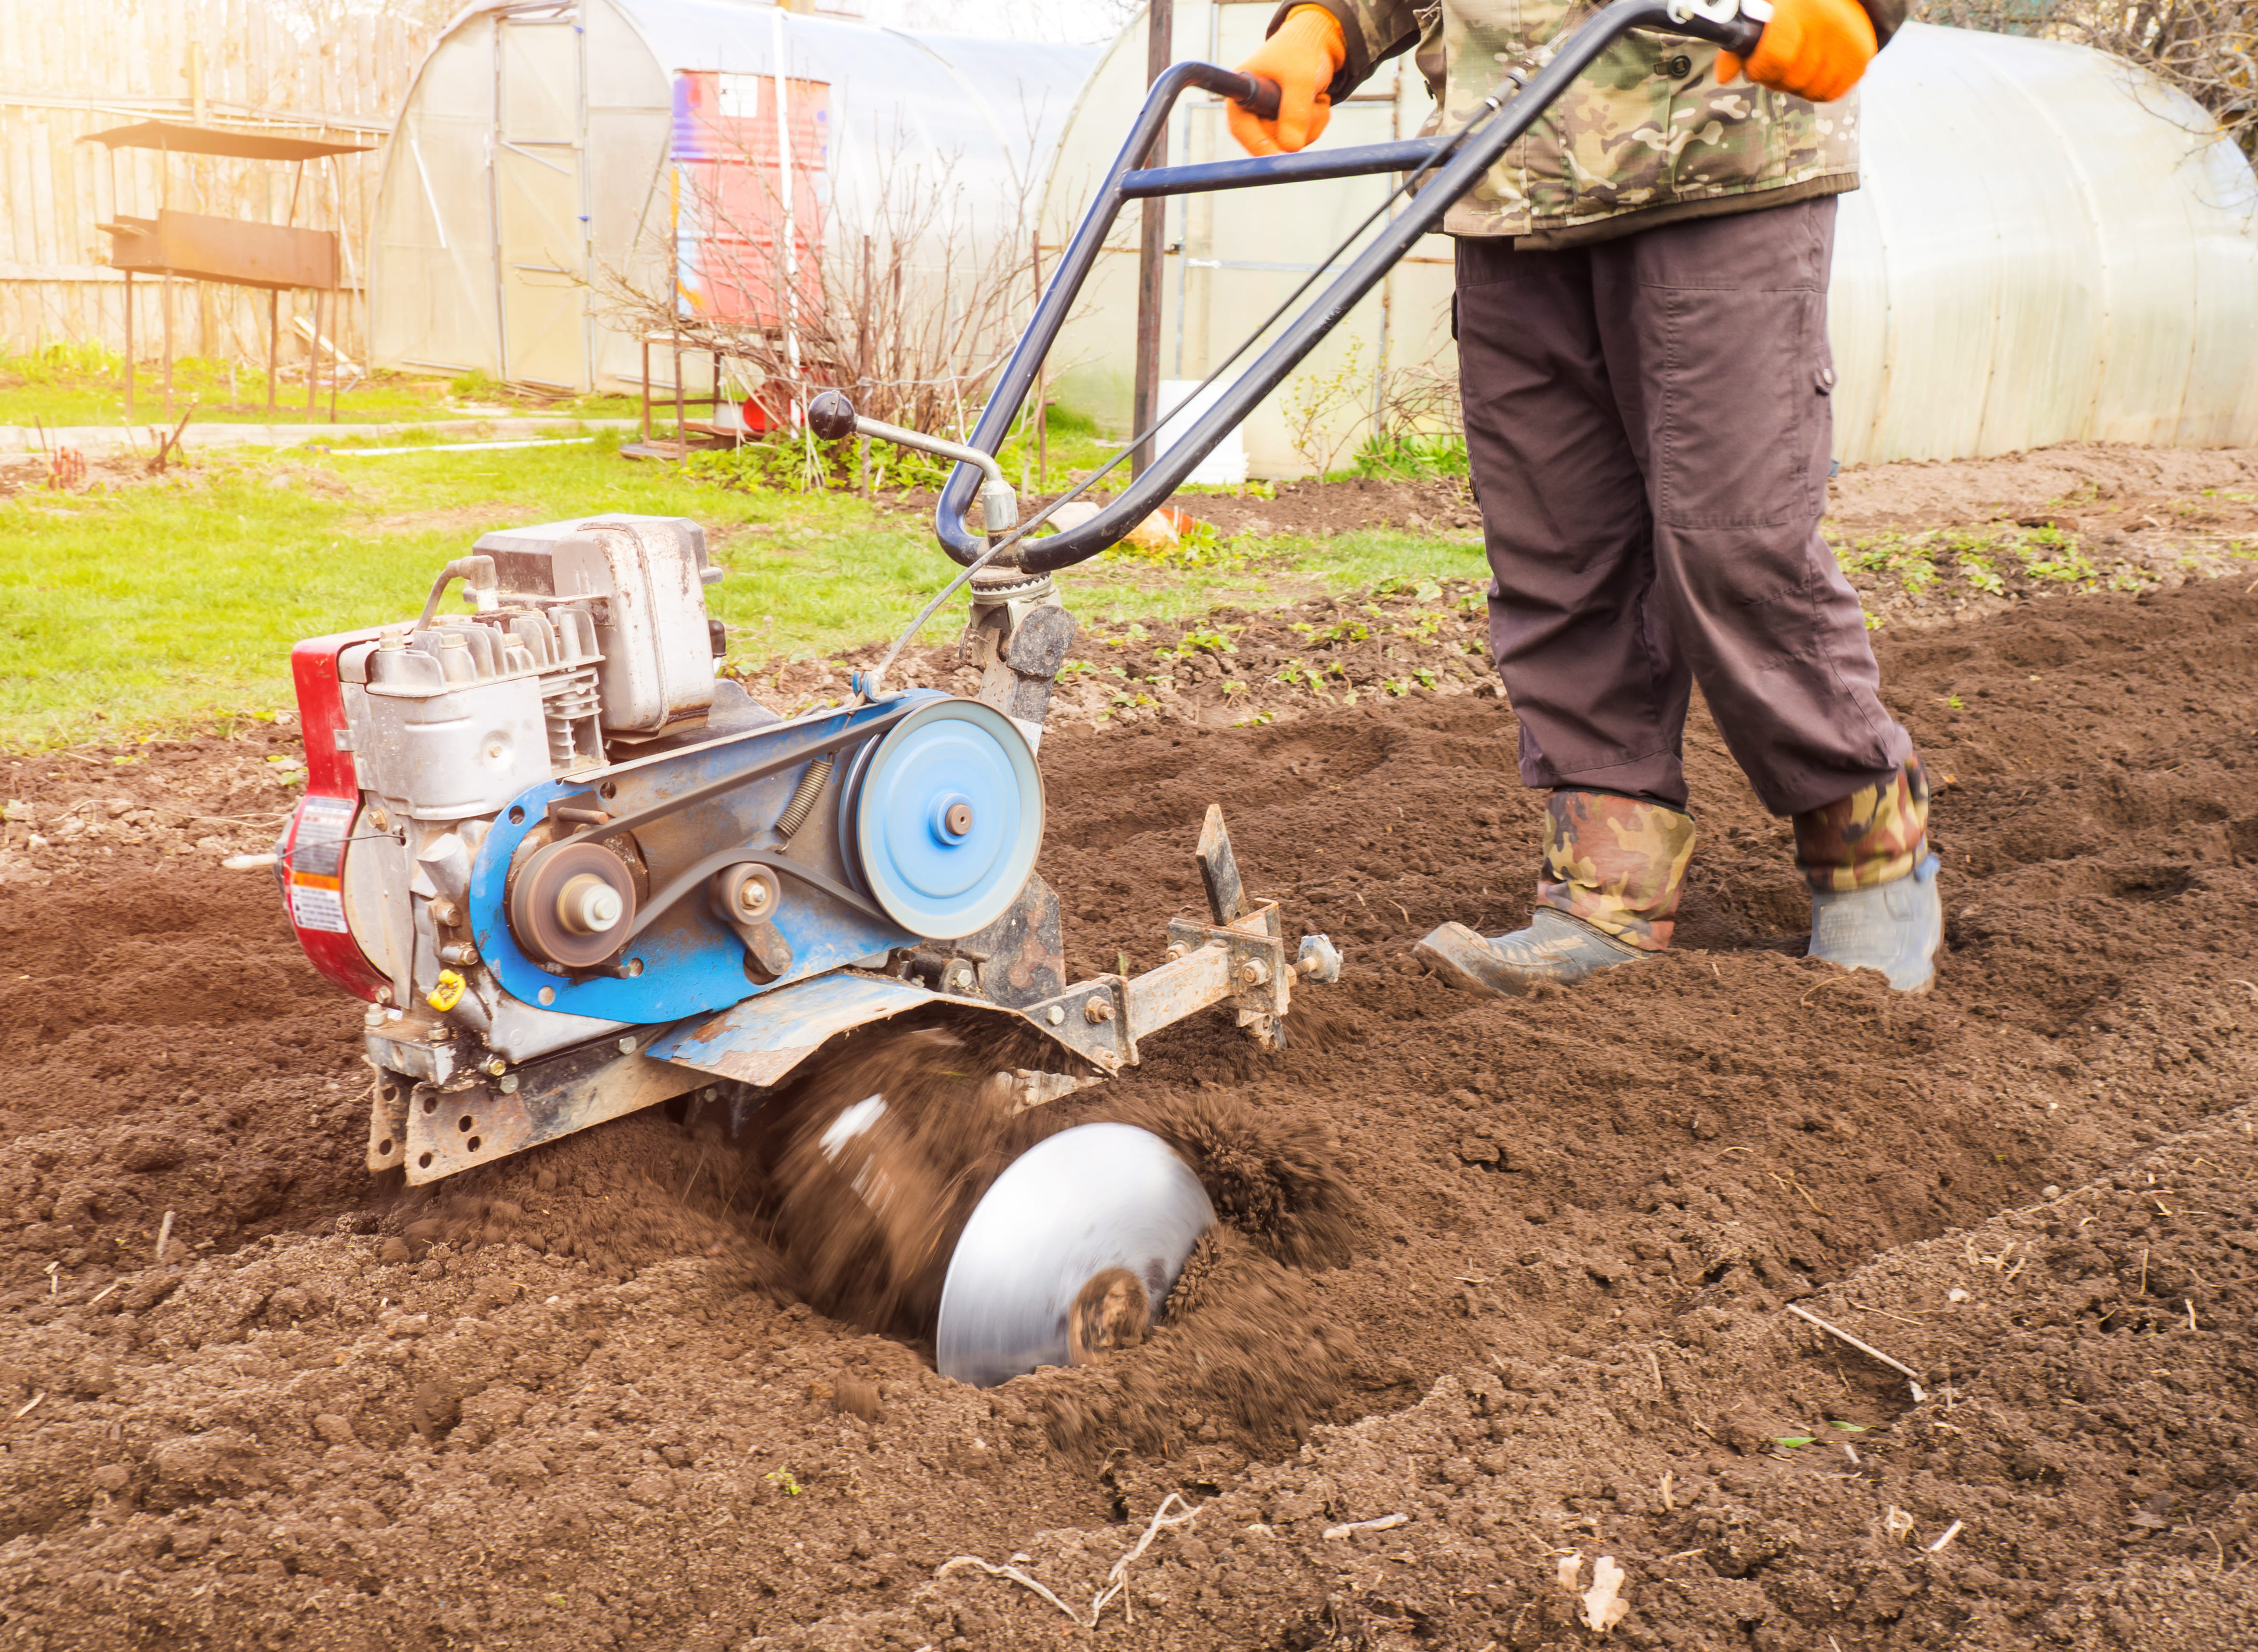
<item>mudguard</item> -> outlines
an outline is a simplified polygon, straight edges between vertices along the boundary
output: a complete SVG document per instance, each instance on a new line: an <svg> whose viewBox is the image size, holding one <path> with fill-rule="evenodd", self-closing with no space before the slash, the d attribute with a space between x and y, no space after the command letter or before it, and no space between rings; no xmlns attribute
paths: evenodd
<svg viewBox="0 0 2258 1652"><path fill-rule="evenodd" d="M649 1055L721 1078L764 1088L773 1086L829 1039L858 1025L885 1019L934 1002L963 1003L905 981L849 972L835 972L773 989L713 1016L685 1022L651 1042Z"/></svg>

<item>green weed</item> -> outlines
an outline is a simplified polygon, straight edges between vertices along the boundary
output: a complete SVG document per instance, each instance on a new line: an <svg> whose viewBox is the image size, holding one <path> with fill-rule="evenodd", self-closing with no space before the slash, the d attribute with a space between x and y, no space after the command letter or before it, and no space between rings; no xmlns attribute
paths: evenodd
<svg viewBox="0 0 2258 1652"><path fill-rule="evenodd" d="M1971 587L1985 594L1996 596L2004 594L2005 583L1987 561L1978 557L1964 554L1959 557L1956 565L1962 576Z"/></svg>
<svg viewBox="0 0 2258 1652"><path fill-rule="evenodd" d="M1469 474L1468 451L1462 435L1376 434L1367 436L1353 456L1352 467L1358 475L1377 479L1417 480Z"/></svg>
<svg viewBox="0 0 2258 1652"><path fill-rule="evenodd" d="M1202 651L1217 654L1237 654L1237 645L1225 631L1188 631L1171 656L1179 659L1189 658L1194 652ZM1169 650L1157 650L1156 654L1171 654Z"/></svg>
<svg viewBox="0 0 2258 1652"><path fill-rule="evenodd" d="M2067 547L2061 556L2032 558L2026 552L2025 572L2031 578L2090 589L2100 583L2101 571L2083 556L2073 544L2067 544L2057 534L2049 544ZM2054 534L2049 528L2042 533Z"/></svg>

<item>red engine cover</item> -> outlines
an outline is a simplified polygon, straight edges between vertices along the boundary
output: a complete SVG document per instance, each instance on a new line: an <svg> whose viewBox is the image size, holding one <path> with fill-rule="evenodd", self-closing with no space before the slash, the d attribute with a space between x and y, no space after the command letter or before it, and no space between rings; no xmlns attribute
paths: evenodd
<svg viewBox="0 0 2258 1652"><path fill-rule="evenodd" d="M389 983L368 961L349 932L344 911L342 881L345 845L361 804L352 753L339 748L338 735L347 728L337 670L337 655L351 644L375 640L381 633L368 630L302 641L292 650L292 667L308 769L307 792L294 811L279 849L280 879L289 920L309 961L318 972L349 992L373 1002L389 1002Z"/></svg>

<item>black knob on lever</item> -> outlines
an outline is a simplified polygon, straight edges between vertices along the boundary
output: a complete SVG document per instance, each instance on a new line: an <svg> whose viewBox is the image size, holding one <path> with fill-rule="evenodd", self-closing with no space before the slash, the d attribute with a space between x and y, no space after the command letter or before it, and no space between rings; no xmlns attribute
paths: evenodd
<svg viewBox="0 0 2258 1652"><path fill-rule="evenodd" d="M830 441L841 440L856 434L856 415L851 401L840 391L827 390L818 394L808 404L806 416L809 429L819 438Z"/></svg>

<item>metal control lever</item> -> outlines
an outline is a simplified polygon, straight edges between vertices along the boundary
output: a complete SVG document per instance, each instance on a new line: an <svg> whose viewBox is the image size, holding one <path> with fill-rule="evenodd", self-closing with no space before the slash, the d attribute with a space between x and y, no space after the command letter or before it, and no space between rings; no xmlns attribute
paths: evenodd
<svg viewBox="0 0 2258 1652"><path fill-rule="evenodd" d="M808 404L806 415L809 429L820 438L832 442L855 435L880 439L978 467L985 477L979 493L984 531L991 540L1002 537L1018 524L1018 502L1015 491L1004 476L1000 464L992 453L858 415L849 398L836 389L819 393Z"/></svg>
<svg viewBox="0 0 2258 1652"><path fill-rule="evenodd" d="M1672 24L1683 27L1698 19L1714 26L1719 32L1716 43L1742 58L1751 55L1774 11L1770 0L1669 0L1666 9Z"/></svg>

